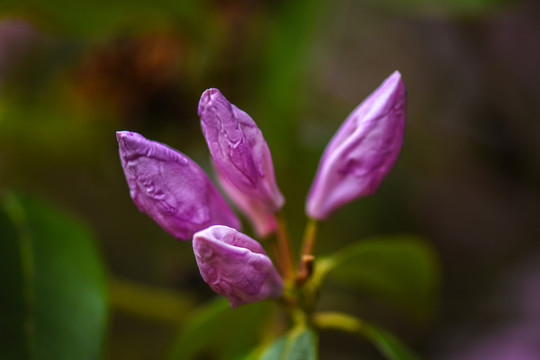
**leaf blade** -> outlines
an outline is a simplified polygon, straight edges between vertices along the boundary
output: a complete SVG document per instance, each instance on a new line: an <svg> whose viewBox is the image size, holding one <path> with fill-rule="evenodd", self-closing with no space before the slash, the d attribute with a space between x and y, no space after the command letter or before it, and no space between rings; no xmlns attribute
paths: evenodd
<svg viewBox="0 0 540 360"><path fill-rule="evenodd" d="M279 338L261 355L260 360L317 360L317 345L316 334L312 329L304 328L300 328L298 329L294 329L287 334Z"/></svg>
<svg viewBox="0 0 540 360"><path fill-rule="evenodd" d="M409 313L415 318L422 321L430 317L435 309L440 278L438 260L435 252L427 241L419 237L407 236L395 236L383 238L373 238L354 243L344 248L334 255L322 261L324 274L318 276L323 277L327 276L338 282L363 291L378 300L385 302Z"/></svg>
<svg viewBox="0 0 540 360"><path fill-rule="evenodd" d="M364 324L364 333L368 338L388 360L419 360L420 358L405 346L401 341L391 334L381 328L372 325Z"/></svg>
<svg viewBox="0 0 540 360"><path fill-rule="evenodd" d="M168 358L170 360L185 360L203 356L214 359L226 359L235 358L246 353L256 345L259 335L255 329L263 322L268 313L272 312L273 303L266 301L245 305L232 309L226 299L221 297L203 306L193 313L179 333L171 348Z"/></svg>
<svg viewBox="0 0 540 360"><path fill-rule="evenodd" d="M8 219L11 225L4 223L0 231L4 240L4 234L9 231L10 251L0 253L2 260L11 256L18 257L19 261L11 262L9 274L13 275L8 289L2 297L6 302L24 304L22 310L12 315L6 313L2 318L12 318L8 322L14 323L20 321L23 314L23 332L16 335L17 341L1 348L0 355L13 351L24 352L22 359L91 359L100 357L105 329L107 308L105 273L91 234L83 225L44 202L22 194L9 194L1 203L4 220ZM0 327L4 328L4 322Z"/></svg>
<svg viewBox="0 0 540 360"><path fill-rule="evenodd" d="M383 329L370 324L360 319L348 314L339 312L322 312L314 314L314 324L320 329L331 329L338 330L355 335L364 337L378 348L382 355L391 360L419 360L418 356L397 338Z"/></svg>

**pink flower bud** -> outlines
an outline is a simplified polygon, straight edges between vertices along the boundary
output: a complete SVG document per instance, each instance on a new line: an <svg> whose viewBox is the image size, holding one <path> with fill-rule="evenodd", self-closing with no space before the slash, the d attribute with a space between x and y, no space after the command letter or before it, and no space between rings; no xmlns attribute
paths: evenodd
<svg viewBox="0 0 540 360"><path fill-rule="evenodd" d="M396 161L402 145L406 107L406 91L400 74L397 70L388 78L350 114L329 143L321 159L316 176L308 197L306 207L307 214L311 217L320 220L328 218L331 213L343 205L362 196L373 194Z"/></svg>
<svg viewBox="0 0 540 360"><path fill-rule="evenodd" d="M141 212L146 213L166 231L181 240L191 239L194 233L209 226L220 224L240 229L240 222L213 184L201 168L185 155L161 143L148 140L139 134L126 131L119 131L117 136L121 161L130 190L131 197Z"/></svg>
<svg viewBox="0 0 540 360"><path fill-rule="evenodd" d="M277 227L276 219L274 213L266 209L259 199L250 197L246 195L230 183L228 179L217 170L216 172L219 183L221 187L229 197L249 220L252 224L254 229L258 236L265 237L273 233Z"/></svg>
<svg viewBox="0 0 540 360"><path fill-rule="evenodd" d="M261 131L249 115L232 104L216 89L208 89L201 96L198 112L201 117L201 126L215 164L222 174L237 188L247 196L258 199L261 204L271 212L276 212L283 206L284 199L276 184L270 151Z"/></svg>
<svg viewBox="0 0 540 360"><path fill-rule="evenodd" d="M279 298L283 291L283 282L274 266L262 247L259 243L246 235L226 226L212 226L195 234L193 240L193 247L196 260L203 278L215 292L225 297L229 300L231 307L236 307L241 305L259 301L269 298Z"/></svg>

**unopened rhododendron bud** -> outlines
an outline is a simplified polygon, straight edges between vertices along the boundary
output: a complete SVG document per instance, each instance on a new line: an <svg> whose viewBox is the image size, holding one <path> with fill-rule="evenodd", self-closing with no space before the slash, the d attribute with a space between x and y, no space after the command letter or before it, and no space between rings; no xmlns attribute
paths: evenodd
<svg viewBox="0 0 540 360"><path fill-rule="evenodd" d="M314 219L325 220L332 212L346 203L363 196L373 194L396 161L402 145L406 107L406 92L400 73L396 71L388 78L350 114L329 143L321 159L314 182L311 188L306 205L307 214Z"/></svg>
<svg viewBox="0 0 540 360"><path fill-rule="evenodd" d="M229 181L233 185L247 196L258 199L260 204L272 212L278 211L284 203L284 199L278 188L276 183L270 151L261 131L249 115L232 104L216 89L205 90L201 97L198 110L201 120L201 126L209 147L210 152L217 168Z"/></svg>
<svg viewBox="0 0 540 360"><path fill-rule="evenodd" d="M259 301L269 298L279 298L283 291L283 282L261 245L256 241L244 234L226 226L212 226L195 234L193 240L193 248L196 260L203 278L215 292L225 297L229 300L231 307L236 307L241 305Z"/></svg>
<svg viewBox="0 0 540 360"><path fill-rule="evenodd" d="M166 231L181 240L191 239L194 233L209 226L217 224L240 228L240 222L208 177L200 167L185 155L161 143L148 140L139 134L126 131L119 131L117 136L121 161L130 190L131 197L139 209L148 215Z"/></svg>
<svg viewBox="0 0 540 360"><path fill-rule="evenodd" d="M277 226L275 215L264 206L259 199L251 197L247 195L231 184L229 180L217 170L216 172L219 183L229 197L251 222L256 233L261 237L266 237L271 234L276 230Z"/></svg>

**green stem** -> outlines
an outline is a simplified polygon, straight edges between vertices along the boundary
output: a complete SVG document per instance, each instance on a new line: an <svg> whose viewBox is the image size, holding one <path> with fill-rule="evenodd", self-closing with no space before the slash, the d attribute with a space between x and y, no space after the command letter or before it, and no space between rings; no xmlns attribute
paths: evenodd
<svg viewBox="0 0 540 360"><path fill-rule="evenodd" d="M302 247L302 251L300 257L300 263L298 272L297 277L297 283L302 284L311 276L312 268L313 256L313 252L315 245L317 235L318 225L318 221L312 218L309 218L307 223L304 237Z"/></svg>
<svg viewBox="0 0 540 360"><path fill-rule="evenodd" d="M322 312L314 314L313 318L313 322L316 327L322 330L325 329L335 329L350 333L357 334L366 335L366 330L363 322L359 319L348 314L337 312Z"/></svg>
<svg viewBox="0 0 540 360"><path fill-rule="evenodd" d="M291 279L294 271L293 266L291 244L288 235L285 219L282 212L280 211L275 214L276 216L276 221L278 226L277 231L277 243L281 268L281 272L284 279L287 280Z"/></svg>
<svg viewBox="0 0 540 360"><path fill-rule="evenodd" d="M302 255L312 255L315 244L317 233L318 227L318 223L317 219L309 218L307 223L304 237L303 242Z"/></svg>

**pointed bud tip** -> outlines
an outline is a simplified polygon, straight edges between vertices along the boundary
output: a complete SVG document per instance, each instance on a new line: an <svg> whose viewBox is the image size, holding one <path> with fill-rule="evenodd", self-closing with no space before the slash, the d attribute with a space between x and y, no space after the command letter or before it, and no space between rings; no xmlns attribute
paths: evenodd
<svg viewBox="0 0 540 360"><path fill-rule="evenodd" d="M128 131L117 131L116 134L117 140L119 144L124 146L128 148L131 148L141 143L141 140L146 140L143 136L137 133Z"/></svg>
<svg viewBox="0 0 540 360"><path fill-rule="evenodd" d="M210 88L206 90L205 90L201 96L199 103L198 110L198 114L202 117L204 113L211 104L215 101L217 97L223 97L223 96L220 91L216 88Z"/></svg>
<svg viewBox="0 0 540 360"><path fill-rule="evenodd" d="M117 131L116 133L117 141L120 142L130 137L132 133L128 131Z"/></svg>
<svg viewBox="0 0 540 360"><path fill-rule="evenodd" d="M119 151L122 159L127 159L146 153L153 142L147 139L143 136L135 132L125 131L116 131L117 139L119 146Z"/></svg>
<svg viewBox="0 0 540 360"><path fill-rule="evenodd" d="M404 85L402 79L401 73L397 70L395 70L385 81L384 83L389 84L391 84L395 86L402 86Z"/></svg>

